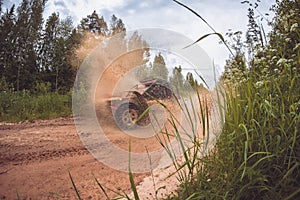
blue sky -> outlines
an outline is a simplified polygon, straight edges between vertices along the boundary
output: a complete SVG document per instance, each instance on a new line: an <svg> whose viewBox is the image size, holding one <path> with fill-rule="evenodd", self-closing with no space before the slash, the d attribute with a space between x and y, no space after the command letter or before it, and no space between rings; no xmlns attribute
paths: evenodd
<svg viewBox="0 0 300 200"><path fill-rule="evenodd" d="M76 24L84 17L96 10L99 15L103 15L106 21L109 21L111 15L113 14L122 19L126 26L127 30L134 30L142 28L161 28L175 31L188 37L195 40L203 35L212 32L201 20L191 13L171 0L48 0L45 11L45 18L54 12L59 12L61 17L71 16ZM181 2L187 5L195 10L213 26L217 31L224 35L230 28L234 31L240 30L245 32L247 24L247 12L248 6L245 4L241 4L241 0L181 0ZM207 53L221 71L229 54L228 50L222 45L220 45L216 36L212 36L198 43ZM267 12L275 0L262 0L258 8L261 13ZM4 5L11 5L14 1L17 5L20 0L4 0Z"/></svg>

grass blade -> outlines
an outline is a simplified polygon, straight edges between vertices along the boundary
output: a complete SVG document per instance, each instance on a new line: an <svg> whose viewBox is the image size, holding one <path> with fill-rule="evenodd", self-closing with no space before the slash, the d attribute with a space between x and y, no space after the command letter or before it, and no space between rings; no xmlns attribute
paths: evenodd
<svg viewBox="0 0 300 200"><path fill-rule="evenodd" d="M221 41L224 43L228 50L228 49L232 56L234 56L234 53L231 50L221 34L220 35L216 31L203 17L196 12L192 9L187 6L176 0L173 0L176 3L189 10L191 12L194 14L198 17L216 34L219 35L220 39L221 39ZM221 38L220 35L222 36Z"/></svg>
<svg viewBox="0 0 300 200"><path fill-rule="evenodd" d="M130 179L131 188L133 192L135 200L139 200L140 199L137 191L135 181L134 183L133 173L132 173L130 164L131 162L131 142L129 142L129 163L128 167L129 173L129 181Z"/></svg>
<svg viewBox="0 0 300 200"><path fill-rule="evenodd" d="M93 174L95 180L97 184L100 188L104 194L107 200L109 200L109 198L106 192L106 191L102 185Z"/></svg>
<svg viewBox="0 0 300 200"><path fill-rule="evenodd" d="M225 40L223 36L222 35L222 34L216 32L214 33L209 33L204 35L197 40L191 44L183 48L184 49L185 49L199 42L209 36L214 35L218 35L220 39L224 42L225 42Z"/></svg>
<svg viewBox="0 0 300 200"><path fill-rule="evenodd" d="M69 170L69 176L72 183L74 189L76 193L78 199L81 200L82 200L80 196L79 192L75 184L71 174Z"/></svg>

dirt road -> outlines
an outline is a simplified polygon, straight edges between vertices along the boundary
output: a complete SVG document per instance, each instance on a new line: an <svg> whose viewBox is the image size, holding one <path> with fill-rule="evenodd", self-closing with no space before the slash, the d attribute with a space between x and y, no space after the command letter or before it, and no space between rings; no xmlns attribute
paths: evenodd
<svg viewBox="0 0 300 200"><path fill-rule="evenodd" d="M108 187L119 191L123 190L127 193L131 193L128 173L118 171L107 166L96 160L84 146L78 134L72 117L49 120L37 120L33 122L11 123L0 123L0 199L19 199L38 199L76 199L77 197L69 176L69 172L71 173L82 199L106 199L94 178L95 177L103 184ZM113 144L125 150L128 148L128 141L132 142L132 152L138 152L147 153L146 150L153 151L162 148L155 137L143 138L135 138L123 133L114 122L112 117L103 110L99 109L97 113L99 121L106 135ZM150 193L152 185L152 180L145 180L139 189L146 195ZM137 184L143 181L145 177L149 177L151 173L145 173L141 174L135 174L135 180ZM158 171L157 177L164 186L170 184L160 177L162 171ZM171 172L162 168L167 177ZM112 192L108 192L110 197L117 196ZM170 191L164 190L165 194L169 194ZM172 107L173 111L177 109ZM173 187L172 190L177 189Z"/></svg>
<svg viewBox="0 0 300 200"><path fill-rule="evenodd" d="M68 171L70 171L83 199L106 199L94 180L94 176L102 183L109 187L114 188L118 190L122 189L128 192L130 191L129 179L127 173L114 170L102 164L98 161L86 150L78 136L72 118L60 118L47 121L38 120L34 122L25 122L16 124L0 123L0 199L17 199L19 194L20 199L75 199L76 195L69 177ZM138 174L135 179L139 183L147 174ZM109 192L110 197L114 196L113 192Z"/></svg>

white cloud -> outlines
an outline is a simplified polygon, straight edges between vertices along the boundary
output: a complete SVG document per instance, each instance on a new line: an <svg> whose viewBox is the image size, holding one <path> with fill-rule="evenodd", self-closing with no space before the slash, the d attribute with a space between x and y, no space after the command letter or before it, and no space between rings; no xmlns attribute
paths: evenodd
<svg viewBox="0 0 300 200"><path fill-rule="evenodd" d="M62 0L58 1L48 1L46 5L45 14L45 16L49 16L52 12L59 12L62 17L71 16L77 24L83 17L85 17L90 14L95 10L96 10L99 14L101 10L105 10L109 11L113 13L113 10L117 7L121 7L126 5L129 1L123 0L100 0L102 1L96 0L72 0L74 1L66 0Z"/></svg>
<svg viewBox="0 0 300 200"><path fill-rule="evenodd" d="M143 2L139 4L139 7L142 8L148 8L149 6L148 2Z"/></svg>
<svg viewBox="0 0 300 200"><path fill-rule="evenodd" d="M155 0L148 6L150 7L137 9L137 12L128 14L128 12L125 13L123 9L118 9L119 15L123 20L129 29L135 29L149 27L157 27L169 29L180 33L194 40L196 40L205 34L212 32L204 22L192 13L184 8L171 1L165 1ZM242 31L245 33L248 21L247 16L247 5L242 5L240 1L218 0L188 1L181 1L192 8L202 16L210 25L214 27L216 31L224 35L230 28L234 31ZM214 61L216 65L223 66L225 65L225 60L228 58L229 52L223 44L223 46L219 44L218 36L214 35L205 39L198 44L205 50ZM270 0L268 4L264 1L259 9L265 10L273 4L274 0Z"/></svg>
<svg viewBox="0 0 300 200"><path fill-rule="evenodd" d="M60 12L62 17L68 15L72 16L75 22L79 22L84 17L96 10L99 15L104 15L106 21L109 21L109 17L113 14L122 19L128 30L134 30L142 28L157 27L171 30L182 34L190 38L194 41L205 34L212 32L204 22L192 13L179 5L172 1L158 0L154 0L150 1L146 0L86 0L62 0L56 1L59 5L55 6L54 1L48 1L46 12L49 14L54 11ZM224 0L204 0L200 1L194 0L182 0L180 1L192 8L202 16L212 26L219 32L224 35L230 28L234 31L240 30L245 32L247 25L247 5L242 5L240 1ZM199 44L214 61L215 65L220 66L220 72L225 64L225 60L228 58L229 52L224 45L220 45L217 35L215 35L202 40ZM261 13L265 13L275 0L269 0L261 2L259 9Z"/></svg>
<svg viewBox="0 0 300 200"><path fill-rule="evenodd" d="M128 13L132 15L136 13L136 10L132 9L130 9L129 8Z"/></svg>

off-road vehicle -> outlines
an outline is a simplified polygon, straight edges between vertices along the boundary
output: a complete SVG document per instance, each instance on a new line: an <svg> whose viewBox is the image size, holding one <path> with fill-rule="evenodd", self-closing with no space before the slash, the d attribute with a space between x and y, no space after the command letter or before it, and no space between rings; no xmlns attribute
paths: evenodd
<svg viewBox="0 0 300 200"><path fill-rule="evenodd" d="M141 81L140 84L136 85L129 91L125 97L114 97L106 101L107 105L109 106L113 113L116 122L119 127L123 129L131 129L136 127L137 125L142 126L147 126L150 122L149 113L145 110L152 104L156 102L156 100L171 100L173 96L173 93L169 85L166 81L159 79L151 79L149 80Z"/></svg>

